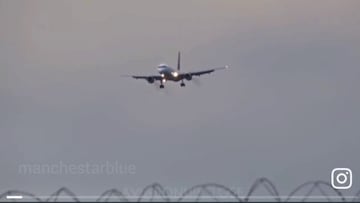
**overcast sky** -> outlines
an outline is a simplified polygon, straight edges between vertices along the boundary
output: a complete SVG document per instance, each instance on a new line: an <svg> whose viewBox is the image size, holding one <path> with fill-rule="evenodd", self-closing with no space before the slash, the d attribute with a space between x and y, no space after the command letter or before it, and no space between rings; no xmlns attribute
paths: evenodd
<svg viewBox="0 0 360 203"><path fill-rule="evenodd" d="M0 5L0 180L0 193L15 188L47 196L63 185L82 195L97 195L109 188L142 188L156 181L167 187L190 187L196 184L214 182L241 189L245 193L258 177L267 177L275 183L281 194L286 194L301 183L311 180L322 180L330 182L330 171L336 167L350 167L354 177L353 189L344 193L353 194L360 189L359 145L360 141L360 1L286 1L209 1L90 1L19 1L1 0ZM230 65L230 69L201 77L197 82L188 81L186 88L181 88L179 83L167 82L163 91L144 81L119 77L123 74L157 74L156 66L163 62L175 67L177 50L182 51L182 71L188 71ZM61 174L23 175L18 170L20 164L52 164L62 162L70 164L94 163L100 164L107 161L136 166L135 174L110 174L87 175Z"/></svg>

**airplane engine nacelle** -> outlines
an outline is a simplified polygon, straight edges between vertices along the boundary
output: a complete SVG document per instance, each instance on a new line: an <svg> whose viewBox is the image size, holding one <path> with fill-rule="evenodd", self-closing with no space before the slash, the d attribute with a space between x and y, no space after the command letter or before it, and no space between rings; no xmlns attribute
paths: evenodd
<svg viewBox="0 0 360 203"><path fill-rule="evenodd" d="M187 74L184 76L186 80L191 80L192 79L192 75L188 74Z"/></svg>
<svg viewBox="0 0 360 203"><path fill-rule="evenodd" d="M153 82L154 84L154 78L152 77L148 77L147 79L148 83L152 84Z"/></svg>

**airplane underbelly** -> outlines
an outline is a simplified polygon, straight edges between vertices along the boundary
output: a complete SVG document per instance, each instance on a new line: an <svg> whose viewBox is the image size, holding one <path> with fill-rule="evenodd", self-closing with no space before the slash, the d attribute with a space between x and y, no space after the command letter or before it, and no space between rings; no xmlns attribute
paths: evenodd
<svg viewBox="0 0 360 203"><path fill-rule="evenodd" d="M165 77L166 80L171 81L175 81L176 82L180 80L180 78L179 77L175 77L171 74L166 74Z"/></svg>
<svg viewBox="0 0 360 203"><path fill-rule="evenodd" d="M178 77L174 77L172 73L174 72L172 69L168 68L169 69L163 69L160 71L159 72L165 76L163 76L166 80L171 81L178 81L181 79Z"/></svg>

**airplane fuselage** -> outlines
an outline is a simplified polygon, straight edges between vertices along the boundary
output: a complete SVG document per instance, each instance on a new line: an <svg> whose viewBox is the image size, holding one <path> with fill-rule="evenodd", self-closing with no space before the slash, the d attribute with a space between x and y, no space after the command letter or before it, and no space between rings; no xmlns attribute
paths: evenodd
<svg viewBox="0 0 360 203"><path fill-rule="evenodd" d="M163 82L168 81L178 81L182 79L179 76L179 72L178 72L169 66L165 64L160 64L157 68L157 69L159 73L163 79Z"/></svg>

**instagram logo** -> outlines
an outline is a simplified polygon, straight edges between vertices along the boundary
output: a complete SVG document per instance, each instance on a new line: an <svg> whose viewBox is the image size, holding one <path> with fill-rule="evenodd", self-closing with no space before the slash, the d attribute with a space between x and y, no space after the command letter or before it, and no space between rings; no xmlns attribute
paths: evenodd
<svg viewBox="0 0 360 203"><path fill-rule="evenodd" d="M332 170L331 175L331 184L334 189L347 189L351 188L352 184L352 171L348 168L336 168Z"/></svg>

